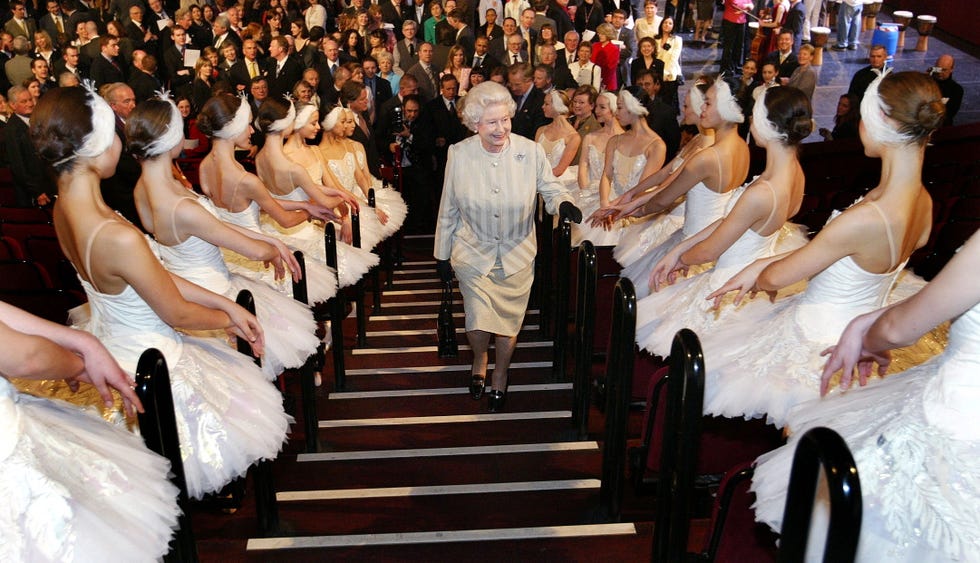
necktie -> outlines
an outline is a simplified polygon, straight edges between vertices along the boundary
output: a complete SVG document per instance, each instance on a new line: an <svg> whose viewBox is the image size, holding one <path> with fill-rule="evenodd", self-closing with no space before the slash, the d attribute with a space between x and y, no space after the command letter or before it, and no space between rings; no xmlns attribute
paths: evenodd
<svg viewBox="0 0 980 563"><path fill-rule="evenodd" d="M115 69L121 72L121 68L117 61L113 59L110 59L110 63L114 66Z"/></svg>
<svg viewBox="0 0 980 563"><path fill-rule="evenodd" d="M433 88L433 89L437 89L436 86L435 80L429 66L425 65L423 69Z"/></svg>
<svg viewBox="0 0 980 563"><path fill-rule="evenodd" d="M58 30L59 34L64 33L64 29L62 21L60 17L61 16L54 16L54 18L57 30Z"/></svg>
<svg viewBox="0 0 980 563"><path fill-rule="evenodd" d="M331 75L334 75L336 73L337 67L337 63L332 63L330 66L330 71Z"/></svg>
<svg viewBox="0 0 980 563"><path fill-rule="evenodd" d="M474 57L473 65L473 68L476 68L482 66L482 63L483 57L478 55Z"/></svg>
<svg viewBox="0 0 980 563"><path fill-rule="evenodd" d="M409 48L410 56L414 58L416 55L415 51L415 47L414 43L409 43Z"/></svg>
<svg viewBox="0 0 980 563"><path fill-rule="evenodd" d="M513 58L513 63L516 64L520 62L521 62L517 53L514 53L512 54Z"/></svg>
<svg viewBox="0 0 980 563"><path fill-rule="evenodd" d="M450 100L449 105L449 109L450 113L455 115L456 113L456 108L454 100Z"/></svg>
<svg viewBox="0 0 980 563"><path fill-rule="evenodd" d="M250 78L255 78L258 74L256 69L256 65L255 61L249 61L249 70Z"/></svg>

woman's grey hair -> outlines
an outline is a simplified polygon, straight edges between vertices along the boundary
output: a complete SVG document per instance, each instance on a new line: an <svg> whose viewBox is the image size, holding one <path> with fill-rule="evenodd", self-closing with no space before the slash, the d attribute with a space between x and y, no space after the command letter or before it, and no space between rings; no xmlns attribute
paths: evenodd
<svg viewBox="0 0 980 563"><path fill-rule="evenodd" d="M463 124L472 131L476 131L477 125L482 118L487 108L497 105L504 105L512 118L516 111L516 105L510 93L504 86L492 81L485 81L470 90L464 98L460 112Z"/></svg>
<svg viewBox="0 0 980 563"><path fill-rule="evenodd" d="M382 60L386 60L393 63L393 56L388 51L384 51L379 53L374 57L380 62ZM411 19L407 21L412 21Z"/></svg>

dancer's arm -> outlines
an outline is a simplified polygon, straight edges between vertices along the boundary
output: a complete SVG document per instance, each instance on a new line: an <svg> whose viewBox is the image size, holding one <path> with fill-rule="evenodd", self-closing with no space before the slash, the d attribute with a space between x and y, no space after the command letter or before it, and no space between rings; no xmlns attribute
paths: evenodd
<svg viewBox="0 0 980 563"><path fill-rule="evenodd" d="M281 202L272 196L258 177L250 174L241 180L243 184L242 189L247 196L258 204L261 209L280 225L287 228L297 225L309 219L309 212L300 206L291 205L299 202Z"/></svg>
<svg viewBox="0 0 980 563"><path fill-rule="evenodd" d="M557 166L553 168L553 173L556 178L561 176L573 162L575 154L581 144L581 138L576 131L566 137L566 145L561 158Z"/></svg>

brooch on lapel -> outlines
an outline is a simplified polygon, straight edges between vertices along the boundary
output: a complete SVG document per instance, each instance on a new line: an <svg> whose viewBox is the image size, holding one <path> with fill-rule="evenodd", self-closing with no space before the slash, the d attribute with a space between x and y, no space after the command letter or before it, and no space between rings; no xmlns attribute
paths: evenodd
<svg viewBox="0 0 980 563"><path fill-rule="evenodd" d="M525 153L518 153L514 155L515 160L519 162L522 162L526 156Z"/></svg>

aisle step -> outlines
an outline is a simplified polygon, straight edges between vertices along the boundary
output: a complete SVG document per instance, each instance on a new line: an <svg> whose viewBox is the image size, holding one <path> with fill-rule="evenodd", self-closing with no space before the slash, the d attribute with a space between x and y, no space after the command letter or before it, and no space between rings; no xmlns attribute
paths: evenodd
<svg viewBox="0 0 980 563"><path fill-rule="evenodd" d="M386 459L403 458L442 457L484 455L496 455L526 453L562 452L579 451L598 451L598 443L594 441L581 441L577 442L567 442L512 444L488 446L471 446L440 448L419 448L392 450L379 450L340 452L332 452L301 454L297 455L297 462L314 462Z"/></svg>
<svg viewBox="0 0 980 563"><path fill-rule="evenodd" d="M376 337L401 336L433 335L437 335L437 329L434 328L430 329L391 330L366 331L366 338ZM530 325L525 325L521 328L521 332L536 331L540 330L540 326L535 323ZM465 334L465 328L456 328L457 334Z"/></svg>
<svg viewBox="0 0 980 563"><path fill-rule="evenodd" d="M388 321L421 320L437 320L439 315L438 313L432 313L428 314L417 314L395 315L373 315L369 317L369 321L373 322ZM539 313L539 310L535 309L529 309L525 315L535 315ZM465 316L463 312L453 313L453 317L458 318L462 318Z"/></svg>
<svg viewBox="0 0 980 563"><path fill-rule="evenodd" d="M414 346L392 347L366 348L357 348L352 351L353 355L392 354L438 352L439 347L435 345L431 346ZM550 348L554 343L550 341L529 341L527 342L518 342L516 348L520 349L535 348ZM471 347L466 344L459 344L459 351L471 351ZM490 350L495 349L491 343Z"/></svg>
<svg viewBox="0 0 980 563"><path fill-rule="evenodd" d="M351 369L346 370L347 377L366 376L376 376L394 374L408 374L415 373L424 374L436 372L467 372L471 370L471 365L467 364L432 366L412 366L381 368ZM540 361L536 362L515 362L511 364L510 369L535 368L550 368L553 362L549 361ZM495 366L494 362L488 365L488 370L493 370Z"/></svg>
<svg viewBox="0 0 980 563"><path fill-rule="evenodd" d="M429 416L366 418L355 419L323 420L318 421L318 427L322 429L333 428L383 426L424 425L464 423L474 423L521 420L533 420L567 418L571 418L571 411L527 411L525 412L506 412L479 414L440 415Z"/></svg>
<svg viewBox="0 0 980 563"><path fill-rule="evenodd" d="M403 487L388 487L353 489L308 490L300 491L277 491L277 500L281 502L325 501L354 499L449 495L484 494L544 491L598 489L602 483L597 479L575 479L567 480L531 481L499 483L476 483L460 485L446 485Z"/></svg>
<svg viewBox="0 0 980 563"><path fill-rule="evenodd" d="M469 387L446 387L444 388L412 389L401 389L372 391L334 392L329 395L328 400L338 400L386 398L445 395L465 395L469 393ZM508 385L508 393L520 392L541 391L572 390L572 383L557 383L555 384L538 384Z"/></svg>
<svg viewBox="0 0 980 563"><path fill-rule="evenodd" d="M249 539L247 549L250 551L263 550L279 550L357 546L378 546L404 544L461 542L507 540L520 540L586 537L612 535L635 535L637 531L633 523L603 524L486 529L478 530L449 530L422 532L383 534L360 534L340 536L316 536L281 538L261 538Z"/></svg>

